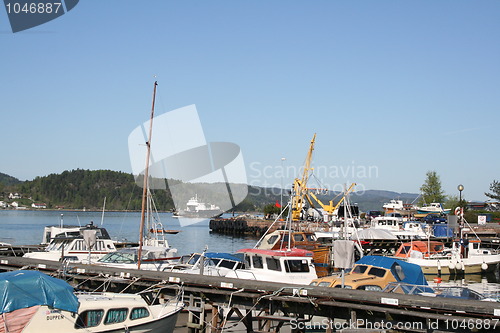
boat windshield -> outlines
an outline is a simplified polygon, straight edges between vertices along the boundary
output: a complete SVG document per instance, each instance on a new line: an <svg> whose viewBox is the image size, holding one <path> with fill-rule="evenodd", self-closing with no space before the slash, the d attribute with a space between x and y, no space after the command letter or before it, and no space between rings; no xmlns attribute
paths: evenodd
<svg viewBox="0 0 500 333"><path fill-rule="evenodd" d="M351 274L363 274L366 270L369 267L365 265L355 265L354 269L351 272Z"/></svg>
<svg viewBox="0 0 500 333"><path fill-rule="evenodd" d="M106 254L105 256L98 260L98 262L105 263L121 263L130 264L137 263L137 256L136 252L132 252L126 251L128 252L116 251L118 252L114 252Z"/></svg>

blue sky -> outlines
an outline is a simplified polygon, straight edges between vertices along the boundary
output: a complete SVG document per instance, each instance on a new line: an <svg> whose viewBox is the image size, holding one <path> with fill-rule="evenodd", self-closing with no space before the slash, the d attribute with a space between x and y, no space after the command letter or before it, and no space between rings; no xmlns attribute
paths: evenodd
<svg viewBox="0 0 500 333"><path fill-rule="evenodd" d="M90 0L80 2L73 10L57 19L30 30L12 34L4 8L0 9L1 77L0 83L1 113L0 131L2 140L0 171L23 180L78 168L131 171L127 143L128 133L148 118L154 77L159 81L157 114L196 103L207 141L235 142L242 148L249 184L261 186L277 186L290 183L303 163L312 135L317 133L313 164L323 185L336 189L344 183L357 182L360 189L375 189L417 193L429 170L437 171L446 194L458 194L456 187L461 183L465 186L464 195L467 199L486 200L484 193L494 179L500 179L497 128L500 116L500 1L494 1L169 1L146 1ZM282 178L281 166L287 170Z"/></svg>

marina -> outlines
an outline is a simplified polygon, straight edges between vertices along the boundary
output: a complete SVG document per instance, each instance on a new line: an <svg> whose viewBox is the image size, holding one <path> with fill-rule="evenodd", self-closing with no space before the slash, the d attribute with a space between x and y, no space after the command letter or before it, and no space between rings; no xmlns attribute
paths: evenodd
<svg viewBox="0 0 500 333"><path fill-rule="evenodd" d="M281 282L248 280L235 277L210 276L177 272L165 272L109 267L17 257L10 254L0 259L1 270L34 269L63 278L84 290L118 292L123 290L134 292L154 288L166 299L178 297L181 290L186 306L175 332L216 332L231 327L247 332L289 330L296 326L326 330L330 326L334 328L354 322L360 324L358 328L365 328L371 325L395 325L399 323L413 323L420 329L412 330L424 332L429 327L442 331L455 331L450 323L468 322L495 323L500 313L499 303L479 301L435 298L416 295L387 294L380 292L319 287ZM79 220L98 220L101 212L57 211L14 211L4 210L0 212L2 234L18 248L25 244L40 244L45 226L58 221L63 213L65 221L72 224ZM210 251L235 253L244 248L252 248L257 242L258 238L216 234L209 231L209 221L196 225L181 227L171 213L160 213L164 226L170 229L179 229L179 234L167 235L170 244L182 254L201 252L200 244L205 244ZM137 242L137 220L141 214L125 212L106 212L103 225L115 240ZM452 285L498 290L497 272L481 278L481 273L467 277L442 279ZM21 225L25 225L25 232L16 235L17 240L8 233ZM431 284L436 277L427 277ZM33 251L34 246L25 248Z"/></svg>

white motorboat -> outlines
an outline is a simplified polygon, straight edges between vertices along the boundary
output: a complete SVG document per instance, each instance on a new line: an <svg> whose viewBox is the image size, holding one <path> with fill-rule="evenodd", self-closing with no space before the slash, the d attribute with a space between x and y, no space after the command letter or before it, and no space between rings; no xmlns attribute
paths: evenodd
<svg viewBox="0 0 500 333"><path fill-rule="evenodd" d="M317 276L313 262L313 252L307 250L294 248L282 250L266 250L251 248L253 249L242 249L236 252L245 254L245 269L230 271L225 277L264 281L279 282L283 284L309 284L312 280L317 278Z"/></svg>
<svg viewBox="0 0 500 333"><path fill-rule="evenodd" d="M171 302L160 304L151 304L138 294L96 293L75 293L70 285L64 281L49 276L37 271L25 271L21 270L0 274L0 287L4 300L2 304L0 320L0 327L7 328L6 332L33 333L44 332L129 332L170 333L174 331L177 316L183 307L182 303Z"/></svg>
<svg viewBox="0 0 500 333"><path fill-rule="evenodd" d="M429 205L421 207L417 207L417 210L419 214L439 213L442 214L449 214L451 211L451 209L444 209L441 203L432 203Z"/></svg>
<svg viewBox="0 0 500 333"><path fill-rule="evenodd" d="M22 257L55 261L62 261L66 260L74 262L82 262L93 263L108 253L116 251L115 243L110 237L105 228L96 227L92 222L84 227L66 227L60 228L56 231L52 231L55 237L51 238L49 243L43 251L27 253ZM47 228L44 237L47 235Z"/></svg>
<svg viewBox="0 0 500 333"><path fill-rule="evenodd" d="M235 270L244 269L244 264L242 258L229 253L211 252L204 252L202 253L194 253L190 255L182 256L178 262L164 269L164 271L169 271L179 273L185 273L212 276L225 276L230 272Z"/></svg>

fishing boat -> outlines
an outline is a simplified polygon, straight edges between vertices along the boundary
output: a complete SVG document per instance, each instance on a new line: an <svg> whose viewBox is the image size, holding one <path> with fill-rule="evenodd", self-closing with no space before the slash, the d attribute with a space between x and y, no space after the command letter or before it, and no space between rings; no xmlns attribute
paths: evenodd
<svg viewBox="0 0 500 333"><path fill-rule="evenodd" d="M228 272L226 277L233 278L255 280L264 281L279 282L283 284L300 284L307 285L317 276L313 262L313 253L307 250L294 248L282 250L266 250L251 248L246 249L242 249L236 252L244 254L245 269L241 269Z"/></svg>
<svg viewBox="0 0 500 333"><path fill-rule="evenodd" d="M319 277L328 275L330 271L330 244L321 243L314 232L310 231L297 231L277 230L267 234L256 244L255 248L266 250L285 250L289 248L295 248L308 250L313 252L313 261L315 266L316 272Z"/></svg>
<svg viewBox="0 0 500 333"><path fill-rule="evenodd" d="M92 222L82 227L67 227L52 229L47 229L44 233L44 237L49 237L50 241L43 251L27 253L22 257L37 259L56 261L64 261L94 263L105 255L112 252L116 251L115 243L110 237L106 229L101 227L97 227ZM52 230L50 236L47 236L48 230Z"/></svg>
<svg viewBox="0 0 500 333"><path fill-rule="evenodd" d="M178 314L183 307L182 303L172 302L152 304L139 294L95 293L84 293L74 292L73 288L66 282L49 276L38 271L31 271L21 270L0 274L0 290L2 295L0 323L0 331L5 332L33 333L44 332L144 332L155 333L164 332L171 333L174 329Z"/></svg>

